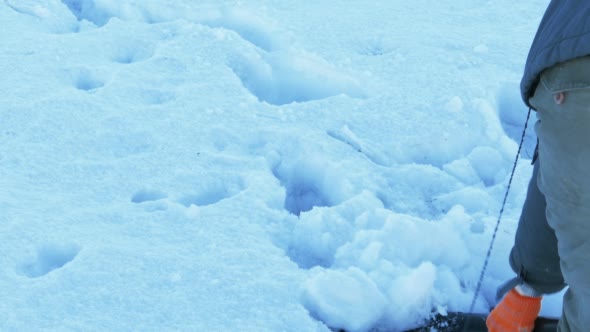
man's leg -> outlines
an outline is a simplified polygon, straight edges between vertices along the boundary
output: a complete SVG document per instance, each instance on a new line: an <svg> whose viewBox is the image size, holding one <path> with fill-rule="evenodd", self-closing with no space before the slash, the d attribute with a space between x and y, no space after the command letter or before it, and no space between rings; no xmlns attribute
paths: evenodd
<svg viewBox="0 0 590 332"><path fill-rule="evenodd" d="M566 286L560 268L560 262L557 247L557 239L553 230L548 224L545 214L546 206L545 198L537 186L537 179L540 161L536 160L532 177L528 187L527 194L518 225L515 238L515 242L510 255L510 265L522 281L541 295L553 293L560 291Z"/></svg>
<svg viewBox="0 0 590 332"><path fill-rule="evenodd" d="M540 166L538 180L539 189L545 196L547 204L546 214L549 225L554 229L558 242L558 250L561 262L561 268L565 281L570 287L564 298L564 307L559 331L587 331L590 325L590 144L590 57L584 57L558 65L544 72L536 91L529 103L537 110L539 120L535 126L539 140L539 154Z"/></svg>
<svg viewBox="0 0 590 332"><path fill-rule="evenodd" d="M560 268L560 261L557 250L557 241L554 231L549 226L545 215L546 205L545 198L538 188L537 179L539 168L539 162L537 159L529 186L516 233L515 242L510 255L510 265L519 277L509 281L501 292L507 294L490 314L485 322L490 332L511 332L532 331L541 306L541 295L559 291L565 287Z"/></svg>

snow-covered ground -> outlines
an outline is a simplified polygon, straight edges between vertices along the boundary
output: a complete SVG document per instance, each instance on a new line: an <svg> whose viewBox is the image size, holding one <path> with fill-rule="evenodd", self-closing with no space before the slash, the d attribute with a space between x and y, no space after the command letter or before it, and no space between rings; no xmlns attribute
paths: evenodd
<svg viewBox="0 0 590 332"><path fill-rule="evenodd" d="M383 328L393 332L416 326L434 312L468 311L506 189L527 110L520 99L518 85L529 46L548 1L468 0L427 1L169 0L1 0L0 5L0 254L0 331L328 331L327 326L359 331ZM530 174L535 137L529 130L476 311L485 313L494 305L496 286L512 276L507 259ZM558 316L561 311L559 295L544 300L543 315Z"/></svg>

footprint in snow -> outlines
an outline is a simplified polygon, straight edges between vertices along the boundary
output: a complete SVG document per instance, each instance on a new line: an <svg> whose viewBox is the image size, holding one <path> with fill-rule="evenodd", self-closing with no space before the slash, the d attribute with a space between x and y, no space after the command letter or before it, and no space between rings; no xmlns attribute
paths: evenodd
<svg viewBox="0 0 590 332"><path fill-rule="evenodd" d="M330 130L326 133L333 138L343 143L348 145L363 155L372 162L377 165L385 167L389 167L393 164L389 157L381 152L370 144L366 142L361 139L345 124L341 129L337 130Z"/></svg>
<svg viewBox="0 0 590 332"><path fill-rule="evenodd" d="M194 187L193 191L185 194L176 201L186 207L191 207L192 205L199 206L206 206L215 204L221 201L232 197L244 190L244 185L241 178L211 178L202 180L197 184Z"/></svg>
<svg viewBox="0 0 590 332"><path fill-rule="evenodd" d="M131 198L131 202L137 204L141 204L145 205L144 207L146 212L164 211L168 209L167 201L165 201L168 195L162 191L149 189L143 189L136 192Z"/></svg>
<svg viewBox="0 0 590 332"><path fill-rule="evenodd" d="M94 92L98 89L104 87L106 80L105 75L96 71L91 70L85 67L76 67L63 70L60 74L62 76L61 79L75 88L82 91L90 92Z"/></svg>
<svg viewBox="0 0 590 332"><path fill-rule="evenodd" d="M146 202L155 201L167 198L166 194L158 190L153 190L144 189L137 191L132 197L131 202L136 203L142 203Z"/></svg>
<svg viewBox="0 0 590 332"><path fill-rule="evenodd" d="M235 32L242 38L257 47L265 51L273 51L281 47L282 42L274 31L274 22L261 18L259 13L252 13L243 9L229 8L223 8L209 18L199 22L212 28L221 28Z"/></svg>
<svg viewBox="0 0 590 332"><path fill-rule="evenodd" d="M176 94L171 91L165 91L153 89L144 89L139 92L141 100L144 104L149 105L162 105L174 101L176 98Z"/></svg>
<svg viewBox="0 0 590 332"><path fill-rule="evenodd" d="M345 95L355 98L366 98L366 93L360 84L354 77L342 72L318 56L304 52L286 51L279 51L271 53L265 53L254 56L246 56L238 55L229 61L229 66L240 79L244 87L261 101L276 105L282 105L297 102L305 102L323 99L339 95Z"/></svg>
<svg viewBox="0 0 590 332"><path fill-rule="evenodd" d="M298 217L303 212L311 211L314 207L330 207L336 205L342 201L347 182L341 178L338 171L330 167L329 162L320 158L312 158L314 157L291 161L287 160L280 163L273 168L273 174L280 182L286 191L284 206L285 210Z"/></svg>
<svg viewBox="0 0 590 332"><path fill-rule="evenodd" d="M89 21L93 23L98 27L104 26L113 16L105 10L97 7L94 0L61 0L62 3L66 5L72 14L80 21L85 20Z"/></svg>
<svg viewBox="0 0 590 332"><path fill-rule="evenodd" d="M131 41L127 40L123 40L113 51L110 59L114 62L124 64L131 64L147 60L153 57L154 53L154 47L151 45L141 41L135 40Z"/></svg>
<svg viewBox="0 0 590 332"><path fill-rule="evenodd" d="M38 278L48 274L53 271L62 268L76 257L80 250L78 246L70 244L68 245L63 245L47 244L49 245L44 245L38 248L36 258L30 262L25 263L20 266L20 272L30 278Z"/></svg>
<svg viewBox="0 0 590 332"><path fill-rule="evenodd" d="M365 98L365 92L358 81L350 75L343 72L322 58L309 52L290 50L287 43L283 41L279 34L279 30L274 22L260 18L259 14L233 8L220 10L218 16L199 22L213 28L222 28L233 31L246 41L256 47L256 53L248 56L238 55L229 60L228 65L238 77L246 89L261 101L276 105L282 105L297 102L304 102L322 99L342 94L355 98Z"/></svg>

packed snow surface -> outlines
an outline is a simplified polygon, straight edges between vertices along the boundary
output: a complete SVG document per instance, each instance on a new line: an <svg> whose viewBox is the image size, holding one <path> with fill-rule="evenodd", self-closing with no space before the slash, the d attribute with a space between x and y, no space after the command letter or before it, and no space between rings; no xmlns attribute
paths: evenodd
<svg viewBox="0 0 590 332"><path fill-rule="evenodd" d="M264 0L239 1L117 0L1 0L0 5L0 93L0 331L325 331L336 327L350 331L401 330L418 326L434 314L469 310L514 162L527 111L520 99L518 85L529 46L548 1L466 0L430 1L326 1ZM532 128L527 134L489 266L474 311L487 312L495 303L495 287L512 276L507 259L532 169L530 162L536 139ZM544 300L543 315L558 316L561 311L559 295Z"/></svg>

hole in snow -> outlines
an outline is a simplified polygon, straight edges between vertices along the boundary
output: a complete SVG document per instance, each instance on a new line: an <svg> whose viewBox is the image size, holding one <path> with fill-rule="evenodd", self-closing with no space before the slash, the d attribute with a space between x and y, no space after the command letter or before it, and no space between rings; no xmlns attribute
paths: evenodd
<svg viewBox="0 0 590 332"><path fill-rule="evenodd" d="M154 50L152 46L138 41L126 41L118 46L114 51L111 57L112 61L123 64L130 64L150 59L154 54Z"/></svg>
<svg viewBox="0 0 590 332"><path fill-rule="evenodd" d="M324 60L316 56L305 54L293 54L286 52L273 52L275 53L264 54L257 58L236 57L229 64L233 71L240 79L244 87L261 101L276 105L282 105L297 102L304 102L323 99L334 96L344 94L356 98L365 98L365 93L355 79L340 72Z"/></svg>
<svg viewBox="0 0 590 332"><path fill-rule="evenodd" d="M156 190L141 190L136 193L133 196L131 200L134 203L141 203L150 201L154 201L166 198L167 196L166 194L160 191Z"/></svg>
<svg viewBox="0 0 590 332"><path fill-rule="evenodd" d="M96 6L94 0L62 0L62 1L79 21L83 20L87 20L91 22L100 27L105 25L109 21L112 16L107 13L107 12L99 10Z"/></svg>
<svg viewBox="0 0 590 332"><path fill-rule="evenodd" d="M98 80L96 80L90 77L79 77L75 84L75 87L80 90L89 91L97 89L104 86L104 83Z"/></svg>
<svg viewBox="0 0 590 332"><path fill-rule="evenodd" d="M44 276L54 270L61 268L74 259L81 249L75 245L44 245L37 250L37 258L32 262L23 264L20 269L23 274L31 278L36 278Z"/></svg>
<svg viewBox="0 0 590 332"><path fill-rule="evenodd" d="M175 100L176 96L173 92L155 90L153 89L145 89L140 92L140 97L143 102L147 105L161 105Z"/></svg>
<svg viewBox="0 0 590 332"><path fill-rule="evenodd" d="M218 179L208 182L202 182L198 184L192 193L185 194L178 199L178 202L186 207L190 207L191 205L202 206L213 205L223 200L234 196L243 190L244 186L241 179Z"/></svg>
<svg viewBox="0 0 590 332"><path fill-rule="evenodd" d="M222 28L233 31L239 35L245 40L265 51L272 51L278 48L280 42L274 30L273 23L261 18L260 13L252 12L230 8L225 8L220 11L218 16L202 21L203 24L213 28Z"/></svg>
<svg viewBox="0 0 590 332"><path fill-rule="evenodd" d="M68 69L64 71L65 81L70 83L77 89L90 92L102 87L105 85L105 80L101 75L90 70L87 68L82 67L78 68L74 68Z"/></svg>
<svg viewBox="0 0 590 332"><path fill-rule="evenodd" d="M303 212L309 211L315 207L330 207L342 199L337 198L343 193L338 193L343 183L340 180L326 172L327 165L321 160L300 160L290 165L279 165L273 169L273 173L280 181L286 190L286 194L284 208L291 213L298 216Z"/></svg>
<svg viewBox="0 0 590 332"><path fill-rule="evenodd" d="M321 192L313 182L309 182L304 179L295 179L286 187L287 193L285 201L285 209L291 213L299 216L301 212L305 212L311 210L313 207L330 206L327 200Z"/></svg>

